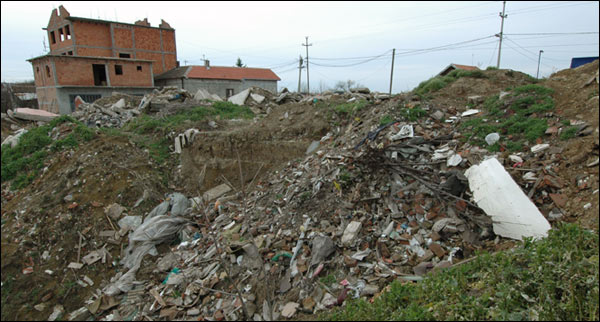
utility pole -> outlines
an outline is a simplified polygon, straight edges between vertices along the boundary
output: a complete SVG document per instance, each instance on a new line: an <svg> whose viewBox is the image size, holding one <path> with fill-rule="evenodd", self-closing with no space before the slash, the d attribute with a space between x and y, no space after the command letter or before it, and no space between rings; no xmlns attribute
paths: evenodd
<svg viewBox="0 0 600 322"><path fill-rule="evenodd" d="M303 44L301 45L306 47L306 60L307 78L307 94L310 94L310 90L309 73L309 64L308 47L311 46L312 46L312 44L308 44L308 36L306 36L306 44Z"/></svg>
<svg viewBox="0 0 600 322"><path fill-rule="evenodd" d="M499 35L498 34L495 36L499 36L500 39L499 42L499 51L498 53L497 66L495 67L500 68L501 50L503 35L503 31L504 19L508 17L507 16L505 13L505 9L506 1L503 1L503 9L502 13L499 14L501 18L501 30Z"/></svg>
<svg viewBox="0 0 600 322"><path fill-rule="evenodd" d="M539 68L541 59L541 55L543 52L543 50L540 50L539 52L538 63L536 75L536 79L538 79L539 75Z"/></svg>
<svg viewBox="0 0 600 322"><path fill-rule="evenodd" d="M299 74L298 89L298 93L302 92L301 91L301 70L303 67L303 60L300 54L299 59Z"/></svg>
<svg viewBox="0 0 600 322"><path fill-rule="evenodd" d="M390 85L389 94L391 97L392 89L393 73L394 67L395 49L394 47L392 57L391 73L390 80Z"/></svg>

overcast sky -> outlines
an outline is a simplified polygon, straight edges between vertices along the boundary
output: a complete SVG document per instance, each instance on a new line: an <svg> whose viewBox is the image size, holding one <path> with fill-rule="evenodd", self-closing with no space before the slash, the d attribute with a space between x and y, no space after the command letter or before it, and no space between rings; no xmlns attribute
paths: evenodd
<svg viewBox="0 0 600 322"><path fill-rule="evenodd" d="M312 92L333 87L337 81L354 80L376 91L387 92L389 88L393 48L396 49L393 83L393 93L410 90L451 63L475 65L483 69L497 64L499 38L493 35L500 33L502 1L389 2L102 2L28 2L1 1L1 81L33 80L32 66L26 60L46 53L44 43L48 44L47 35L43 28L47 26L53 8L63 5L73 16L131 23L146 17L154 27L164 18L176 31L177 58L183 65L203 65L203 56L214 66L233 66L239 56L248 67L270 67L281 79L277 87L296 90L298 85L298 57L306 57L305 37L309 36L310 85ZM536 76L539 51L544 50L541 56L540 77L547 77L552 73L569 67L572 57L599 56L599 1L507 1L500 67L512 69ZM306 69L303 69L302 82L306 82Z"/></svg>

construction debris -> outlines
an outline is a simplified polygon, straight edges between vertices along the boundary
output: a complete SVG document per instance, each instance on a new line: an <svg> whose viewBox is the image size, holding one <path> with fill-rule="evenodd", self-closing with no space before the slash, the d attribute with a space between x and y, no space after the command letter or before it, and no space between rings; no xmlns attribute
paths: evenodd
<svg viewBox="0 0 600 322"><path fill-rule="evenodd" d="M545 238L551 226L537 208L522 191L520 187L515 183L496 158L491 158L478 165L474 165L465 172L465 176L469 179L469 185L476 203L492 218L494 233L501 236L521 240L525 237Z"/></svg>
<svg viewBox="0 0 600 322"><path fill-rule="evenodd" d="M548 112L545 119L556 131L540 131L541 137L519 141L520 147L511 151L505 142L519 140L501 129L482 133L474 144L469 121L488 113L480 103L508 88L527 84L529 78L518 73L503 78L505 70L488 70L507 84L494 86L490 78L478 79L465 88L486 89L458 95L451 86L429 101L412 94L386 95L365 89L306 95L284 91L274 95L253 88L233 100L263 114L251 120L189 120L169 137L168 146L181 153L160 164L154 161L148 144L138 147L132 138L101 137L84 149L63 150L45 163L41 179L23 195L3 183L3 234L19 251L14 255L3 248L3 259L23 263L23 254L38 252L44 267L35 267L27 261L18 267L17 278L30 278L41 274L45 278L72 277L74 298L85 298L82 304L74 300L61 309L53 298L31 311L44 319L93 318L105 320L190 320L272 320L322 312L346 303L347 298L372 298L382 293L393 279L414 283L429 277L427 273L447 268L472 258L476 252L506 249L516 239L545 236L552 222L570 220L597 210L597 145L593 146L597 124L587 115L568 117L576 126ZM194 97L173 88L157 91L132 104L125 96L88 104L115 126L140 113L163 112L175 106L206 106L213 95L199 90ZM558 138L570 126L581 127L583 118L588 123L571 142ZM61 137L70 132L60 128L53 135ZM56 258L61 260L61 267L50 266ZM361 106L349 112L339 107ZM512 91L502 96L509 103ZM479 109L467 111L474 103Z"/></svg>
<svg viewBox="0 0 600 322"><path fill-rule="evenodd" d="M28 108L16 108L14 111L10 110L7 111L9 116L20 119L32 121L49 122L60 115L43 110Z"/></svg>

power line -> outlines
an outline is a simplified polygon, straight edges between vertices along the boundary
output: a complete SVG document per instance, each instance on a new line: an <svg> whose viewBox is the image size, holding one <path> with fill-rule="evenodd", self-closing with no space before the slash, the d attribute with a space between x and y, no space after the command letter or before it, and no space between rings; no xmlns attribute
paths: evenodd
<svg viewBox="0 0 600 322"><path fill-rule="evenodd" d="M372 61L385 55L389 53L392 50L388 50L382 54L375 56L373 56L373 57L359 62L341 65L332 65L322 64L311 62L311 64L324 67L350 67L359 65ZM308 62L307 60L307 64L308 66Z"/></svg>
<svg viewBox="0 0 600 322"><path fill-rule="evenodd" d="M514 44L525 51L535 56L537 53L532 52L528 50L521 46L517 43L511 39L510 39L507 37L506 39ZM547 57L545 56L544 60L551 60L555 61L562 62L565 60L563 59L559 59ZM544 47L542 46L538 46L538 48L540 47Z"/></svg>
<svg viewBox="0 0 600 322"><path fill-rule="evenodd" d="M588 34L597 34L600 32L563 32L559 33L522 33L506 34L504 35L511 36L538 35L569 35Z"/></svg>
<svg viewBox="0 0 600 322"><path fill-rule="evenodd" d="M541 11L550 9L554 9L567 7L578 6L580 5L594 3L592 2L584 2L576 3L570 2L566 2L564 3L560 3L560 5L556 5L554 6L550 5L544 6L532 7L516 10L518 11L510 11L511 15L516 15L526 13ZM541 8L537 10L526 10L529 9L535 9L537 8Z"/></svg>

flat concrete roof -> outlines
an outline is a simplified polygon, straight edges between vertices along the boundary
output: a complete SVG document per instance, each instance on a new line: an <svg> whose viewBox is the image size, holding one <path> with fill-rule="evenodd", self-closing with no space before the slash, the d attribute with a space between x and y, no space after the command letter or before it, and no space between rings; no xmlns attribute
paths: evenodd
<svg viewBox="0 0 600 322"><path fill-rule="evenodd" d="M111 57L101 56L83 56L65 55L48 54L36 57L26 60L30 62L36 60L47 57L67 58L74 59L91 59L112 60L124 61L135 62L148 62L152 63L155 61L151 60L136 59L128 58Z"/></svg>

